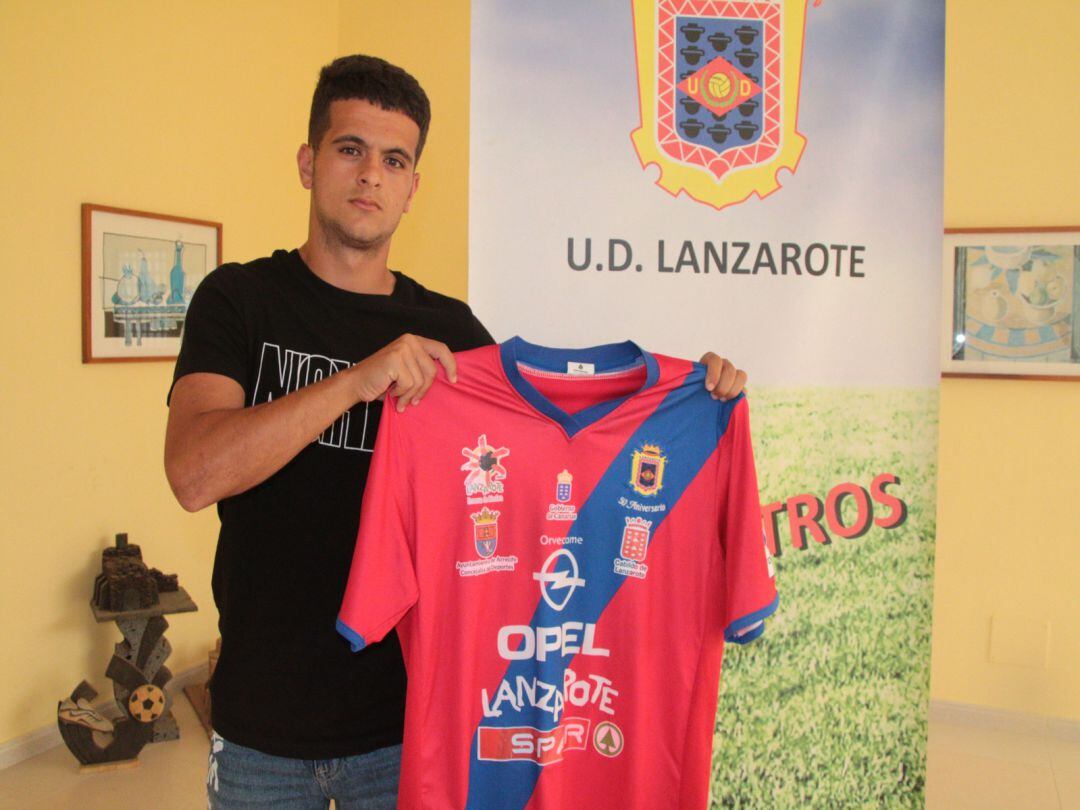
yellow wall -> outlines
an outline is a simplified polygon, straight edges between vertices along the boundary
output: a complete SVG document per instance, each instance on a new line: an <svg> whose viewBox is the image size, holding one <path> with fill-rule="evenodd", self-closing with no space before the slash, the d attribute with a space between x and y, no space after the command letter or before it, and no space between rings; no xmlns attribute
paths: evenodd
<svg viewBox="0 0 1080 810"><path fill-rule="evenodd" d="M404 218L391 247L390 266L407 272L427 286L458 298L465 299L468 254L469 54L470 7L468 0L428 0L406 3L341 1L339 53L372 53L406 68L423 85L432 103L432 123L427 144L419 165L421 184L410 213Z"/></svg>
<svg viewBox="0 0 1080 810"><path fill-rule="evenodd" d="M931 692L936 698L1080 720L1080 530L1075 512L1080 474L1080 382L951 379L942 381L939 455L938 528ZM1015 4L982 0L949 0L947 6L945 224L951 227L1080 225L1080 153L1076 145L1080 108L1076 102L1076 83L1080 78L1080 6L1072 0L1046 0L1025 4L1020 19ZM993 649L990 636L992 618L996 623Z"/></svg>
<svg viewBox="0 0 1080 810"><path fill-rule="evenodd" d="M0 6L0 97L3 101L0 240L7 317L0 321L0 453L0 509L7 560L0 573L4 652L0 665L0 742L53 723L55 702L86 676L102 691L116 628L93 625L86 603L101 549L116 531L128 530L154 566L175 572L203 609L172 620L173 671L201 662L217 631L209 584L216 527L213 509L187 516L172 500L160 465L165 393L171 372L169 363L81 365L78 204L88 201L223 221L225 260L244 260L303 241L308 200L296 180L293 156L306 131L306 113L318 68L335 55L361 50L382 55L414 71L433 99L434 124L421 166L422 190L395 241L391 262L436 289L463 296L467 263L468 1L410 3L409 14L386 0L191 2L182 8L142 2L40 4L7 0ZM1080 384L946 380L942 387L938 548L932 693L933 697L1080 718L1080 543L1069 510L1080 475ZM1080 126L1071 83L1080 76L1080 12L1070 0L1042 0L1024 7L1024 26L1039 37L1014 37L1015 19L1008 3L948 0L946 215L948 225L1080 224L1080 160L1070 139ZM1050 625L1046 667L989 663L990 618ZM414 26L422 18L433 37L422 47Z"/></svg>
<svg viewBox="0 0 1080 810"><path fill-rule="evenodd" d="M170 618L174 673L204 660L217 628L209 584L217 525L213 509L189 516L176 505L167 487L161 463L166 394L173 367L168 363L81 364L79 204L87 201L224 222L224 259L245 260L304 240L308 198L296 179L294 152L306 136L307 111L316 74L337 47L339 3L297 0L166 3L4 1L0 6L0 189L0 266L3 270L0 371L0 503L5 559L0 568L0 615L4 630L0 674L0 743L55 722L55 705L85 676L105 695L112 691L103 673L119 634L114 625L94 625L87 603L102 549L121 530L143 546L148 563L179 575L201 612Z"/></svg>
<svg viewBox="0 0 1080 810"><path fill-rule="evenodd" d="M102 549L117 531L128 531L151 565L176 573L201 610L169 621L173 672L201 663L216 634L216 617L209 585L217 527L214 509L188 516L174 503L160 461L171 363L81 364L79 204L90 202L224 222L224 260L242 261L302 243L306 232L307 196L297 181L294 154L305 138L310 97L320 67L339 54L363 51L381 55L414 71L433 99L435 120L421 164L421 191L394 244L392 263L435 289L463 298L467 282L468 1L414 3L405 15L397 3L350 0L237 0L175 4L113 0L101 3L5 1L0 4L0 95L3 105L0 217L0 266L5 267L7 317L0 321L0 425L0 509L8 558L0 573L4 652L0 660L0 743L55 722L55 703L86 676L105 697L111 688L103 673L119 635L113 625L94 625L87 604ZM419 17L429 26L434 47L417 48L414 26Z"/></svg>

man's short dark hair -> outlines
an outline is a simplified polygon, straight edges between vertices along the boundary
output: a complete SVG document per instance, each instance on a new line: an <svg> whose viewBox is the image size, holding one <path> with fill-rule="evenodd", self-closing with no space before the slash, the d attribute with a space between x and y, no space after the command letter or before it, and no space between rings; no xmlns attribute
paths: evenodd
<svg viewBox="0 0 1080 810"><path fill-rule="evenodd" d="M376 57L358 54L338 58L322 68L313 96L308 129L308 142L311 147L317 149L330 124L330 106L333 101L354 99L367 101L385 110L402 113L415 122L420 130L415 157L418 162L424 146L430 122L430 105L427 95L414 77L401 68Z"/></svg>

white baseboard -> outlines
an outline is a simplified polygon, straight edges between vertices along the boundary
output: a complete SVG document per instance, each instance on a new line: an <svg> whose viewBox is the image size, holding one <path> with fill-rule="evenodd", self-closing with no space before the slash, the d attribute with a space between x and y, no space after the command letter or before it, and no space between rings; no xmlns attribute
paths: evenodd
<svg viewBox="0 0 1080 810"><path fill-rule="evenodd" d="M0 746L0 769L4 769L52 748L60 744L62 740L57 726L53 724L13 739Z"/></svg>
<svg viewBox="0 0 1080 810"><path fill-rule="evenodd" d="M929 714L931 722L938 722L975 727L985 729L1058 738L1074 742L1080 742L1080 720L1061 718L943 700L931 700Z"/></svg>
<svg viewBox="0 0 1080 810"><path fill-rule="evenodd" d="M1080 720L1051 717L943 700L931 700L929 713L931 721L971 726L992 730L1048 736L1080 743ZM61 744L63 740L54 722L50 725L0 744L0 771ZM207 679L207 666L205 662L175 674L167 687L174 700L180 699L183 687ZM110 706L111 700L99 703L98 708Z"/></svg>
<svg viewBox="0 0 1080 810"><path fill-rule="evenodd" d="M62 739L55 720L52 724L10 740L0 745L0 771L33 756L44 752L62 744ZM166 687L173 701L184 699L182 689L189 684L198 682L206 679L208 667L205 662L174 674ZM109 707L115 706L111 697L98 703L95 707L109 715Z"/></svg>

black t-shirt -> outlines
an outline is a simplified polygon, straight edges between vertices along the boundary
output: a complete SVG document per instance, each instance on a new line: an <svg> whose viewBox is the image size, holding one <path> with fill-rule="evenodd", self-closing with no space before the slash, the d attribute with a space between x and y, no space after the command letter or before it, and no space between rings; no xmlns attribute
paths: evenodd
<svg viewBox="0 0 1080 810"><path fill-rule="evenodd" d="M406 676L396 635L356 655L334 628L357 535L359 510L382 405L359 403L264 483L217 504L221 524L212 582L222 640L221 655L211 684L213 727L228 740L274 755L308 759L326 759L363 753L402 741ZM407 332L438 340L458 352L494 342L465 303L433 292L399 272L392 295L356 294L334 287L313 274L295 250L244 264L227 264L215 270L199 285L189 307L173 381L193 372L217 373L234 379L244 388L247 407L275 399L360 361Z"/></svg>

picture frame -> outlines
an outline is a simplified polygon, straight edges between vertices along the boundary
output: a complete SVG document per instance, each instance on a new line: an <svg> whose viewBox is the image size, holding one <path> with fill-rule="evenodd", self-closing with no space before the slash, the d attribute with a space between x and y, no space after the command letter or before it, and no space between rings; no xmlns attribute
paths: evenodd
<svg viewBox="0 0 1080 810"><path fill-rule="evenodd" d="M82 350L83 363L166 361L175 359L179 352L188 302L201 280L222 262L222 224L217 222L86 203L81 206L82 240Z"/></svg>
<svg viewBox="0 0 1080 810"><path fill-rule="evenodd" d="M1050 380L1080 380L1080 226L945 229L943 251L942 377L985 377Z"/></svg>

